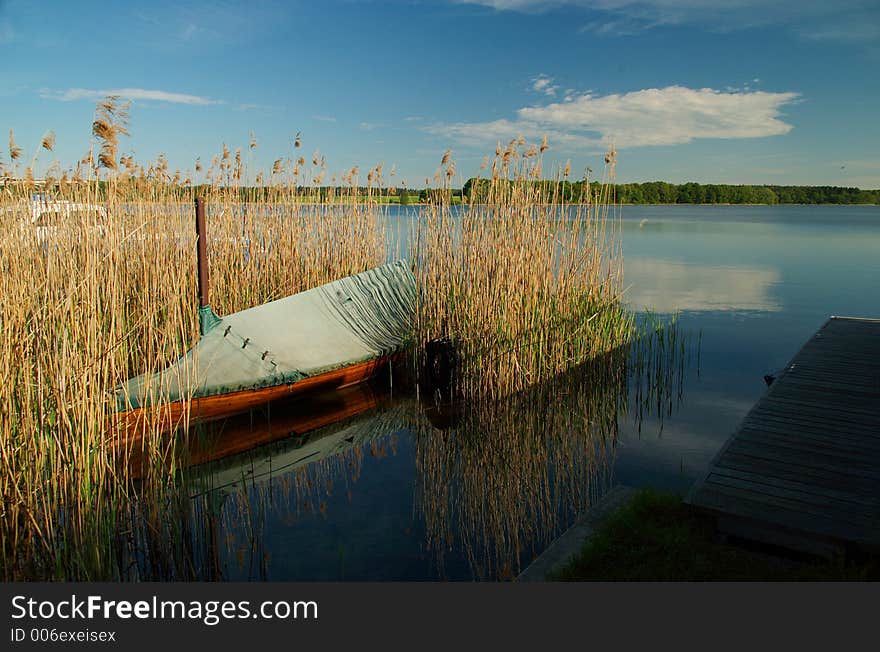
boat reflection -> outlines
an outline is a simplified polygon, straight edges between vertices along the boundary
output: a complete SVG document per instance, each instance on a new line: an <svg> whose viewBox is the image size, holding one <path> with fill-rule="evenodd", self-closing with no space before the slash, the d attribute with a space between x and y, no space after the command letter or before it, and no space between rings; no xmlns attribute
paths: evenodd
<svg viewBox="0 0 880 652"><path fill-rule="evenodd" d="M220 489L243 488L259 483L265 484L310 465L339 456L383 436L394 430L399 418L392 402L392 396L387 388L370 384L361 384L349 388L305 397L282 404L270 403L260 409L204 425L191 441L189 459L194 468L190 469L189 480L196 493Z"/></svg>

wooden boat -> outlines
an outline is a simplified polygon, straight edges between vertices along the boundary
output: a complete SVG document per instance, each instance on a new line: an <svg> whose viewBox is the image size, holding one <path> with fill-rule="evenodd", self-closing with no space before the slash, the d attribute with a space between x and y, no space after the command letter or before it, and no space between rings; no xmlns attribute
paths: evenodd
<svg viewBox="0 0 880 652"><path fill-rule="evenodd" d="M299 447L309 433L338 424L346 424L380 408L386 408L390 402L390 390L380 382L367 381L345 388L295 394L291 398L264 404L250 410L195 425L189 428L187 436L174 438L173 446L168 448L165 460L168 464L174 463L181 468L200 466L243 455L261 455L268 446L277 444L287 447ZM144 477L144 462L150 462L150 454L137 444L119 449L134 478Z"/></svg>
<svg viewBox="0 0 880 652"><path fill-rule="evenodd" d="M415 279L406 261L398 261L284 298L220 318L204 302L200 312L202 337L191 350L163 372L135 377L116 389L116 402L124 426L135 422L148 410L160 413L164 423L172 427L183 419L204 420L221 417L279 398L317 389L339 388L357 384L373 375L401 351L410 333L416 298Z"/></svg>

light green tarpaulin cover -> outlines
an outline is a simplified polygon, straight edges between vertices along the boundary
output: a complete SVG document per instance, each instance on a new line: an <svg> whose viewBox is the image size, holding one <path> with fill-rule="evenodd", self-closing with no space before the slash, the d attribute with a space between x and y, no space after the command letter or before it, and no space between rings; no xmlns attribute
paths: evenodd
<svg viewBox="0 0 880 652"><path fill-rule="evenodd" d="M117 406L120 410L291 383L304 378L384 356L399 350L411 331L416 299L415 280L406 262L398 261L294 295L220 318L190 351L170 367L158 374L137 376L116 390Z"/></svg>

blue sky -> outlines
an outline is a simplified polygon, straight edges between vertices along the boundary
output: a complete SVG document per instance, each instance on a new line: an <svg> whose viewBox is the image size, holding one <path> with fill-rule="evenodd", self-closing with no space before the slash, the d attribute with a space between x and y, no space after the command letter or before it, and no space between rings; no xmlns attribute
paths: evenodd
<svg viewBox="0 0 880 652"><path fill-rule="evenodd" d="M198 155L206 162L226 144L247 149L252 130L259 145L250 155L251 168L269 168L275 158L293 156L292 137L301 131L306 156L319 149L332 173L383 163L385 172L396 169L392 183L420 187L435 174L444 150L451 148L460 178L476 175L483 155L494 153L496 143L521 135L533 143L548 135L545 170L571 159L573 170L600 169L604 149L613 141L619 153L619 181L826 184L880 188L880 4L874 0L803 0L795 2L744 0L401 0L294 2L39 2L0 0L0 128L12 129L29 162L46 130L57 133L56 152L39 154L38 172L54 158L69 166L86 153L95 101L105 92L118 92L132 99L130 137L122 140L121 151L147 162L164 152L172 168L191 169ZM9 166L9 152L3 147L0 163Z"/></svg>

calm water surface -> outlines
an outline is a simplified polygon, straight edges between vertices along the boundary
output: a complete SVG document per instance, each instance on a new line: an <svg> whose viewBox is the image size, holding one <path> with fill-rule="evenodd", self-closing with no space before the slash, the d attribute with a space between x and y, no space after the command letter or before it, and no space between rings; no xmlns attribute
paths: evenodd
<svg viewBox="0 0 880 652"><path fill-rule="evenodd" d="M211 515L211 536L203 554L211 559L209 576L232 580L435 580L507 579L513 577L614 482L686 491L765 388L762 375L778 371L829 315L880 316L880 207L731 207L665 206L622 208L626 298L634 309L679 316L678 341L665 349L666 360L637 369L605 360L499 405L454 409L371 387L355 388L309 405L276 406L224 423L224 436L276 440L272 443L197 469L201 489L193 491L195 512ZM286 437L286 433L307 431L308 435Z"/></svg>

